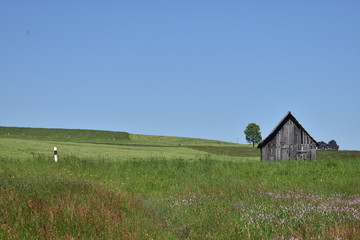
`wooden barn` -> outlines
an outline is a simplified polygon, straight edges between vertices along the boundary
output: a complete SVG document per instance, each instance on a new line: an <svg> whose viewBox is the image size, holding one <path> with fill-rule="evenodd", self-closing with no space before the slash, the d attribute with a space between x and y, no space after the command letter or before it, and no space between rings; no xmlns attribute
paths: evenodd
<svg viewBox="0 0 360 240"><path fill-rule="evenodd" d="M292 159L297 160L316 160L316 147L319 145L289 111L271 133L263 141L259 143L258 148L260 148L262 161L283 161Z"/></svg>

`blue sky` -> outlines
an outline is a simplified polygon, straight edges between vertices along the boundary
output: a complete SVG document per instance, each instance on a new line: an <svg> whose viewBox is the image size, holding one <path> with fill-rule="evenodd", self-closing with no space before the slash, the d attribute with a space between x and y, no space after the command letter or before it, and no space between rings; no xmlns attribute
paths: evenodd
<svg viewBox="0 0 360 240"><path fill-rule="evenodd" d="M245 143L244 130L248 123L254 122L259 125L264 139L289 110L317 141L335 139L342 149L360 150L360 111L358 106L360 102L360 1L210 1L88 1L35 1L3 0L0 4L0 81L1 85L0 126L93 129L123 131L134 133L205 138Z"/></svg>

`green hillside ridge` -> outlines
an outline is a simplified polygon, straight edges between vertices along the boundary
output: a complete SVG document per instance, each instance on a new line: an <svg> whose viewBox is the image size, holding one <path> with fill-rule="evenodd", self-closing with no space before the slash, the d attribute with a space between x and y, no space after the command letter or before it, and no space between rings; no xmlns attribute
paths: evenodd
<svg viewBox="0 0 360 240"><path fill-rule="evenodd" d="M140 144L141 143L147 144L151 143L157 145L181 145L221 145L232 146L241 145L243 144L239 144L222 141L197 138L182 137L168 136L151 135L135 134L130 134L130 138L132 141Z"/></svg>
<svg viewBox="0 0 360 240"><path fill-rule="evenodd" d="M24 139L39 140L50 141L73 142L82 142L105 143L109 143L129 141L129 133L123 132L104 131L94 130L68 129L61 129L39 128L10 127L0 127L0 137L5 138L5 137L12 138Z"/></svg>
<svg viewBox="0 0 360 240"><path fill-rule="evenodd" d="M124 153L127 159L131 157L135 158L164 156L173 158L176 157L184 157L188 159L193 155L206 154L244 158L259 159L260 154L258 149L248 144L239 144L222 141L194 138L136 134L122 132L98 130L66 129L34 128L17 127L0 127L0 149L4 155L7 151L12 153L7 155L11 157L14 153L26 156L36 153L48 153L47 148L55 144L49 142L56 142L56 146L63 146L69 154L79 154L83 156L100 157L108 156L115 157L124 157ZM360 151L318 151L318 159L341 158L360 158ZM46 146L37 151L32 147L37 145ZM82 143L88 145L76 145L76 143ZM13 139L13 141L6 141L6 139Z"/></svg>
<svg viewBox="0 0 360 240"><path fill-rule="evenodd" d="M44 157L50 160L53 156L53 146L57 147L61 159L68 158L75 156L82 158L92 159L117 160L126 160L156 158L172 160L176 159L193 160L206 157L218 158L223 157L236 160L259 160L259 154L257 149L250 148L249 145L245 145L212 140L193 138L132 134L122 132L102 131L94 130L62 129L30 128L6 127L0 127L0 148L1 156L12 159L35 159Z"/></svg>
<svg viewBox="0 0 360 240"><path fill-rule="evenodd" d="M37 128L15 127L0 127L0 138L8 138L23 139L47 141L70 142L95 143L114 144L128 144L163 146L167 145L172 146L177 146L182 144L189 145L204 145L202 144L211 145L238 145L238 144L222 141L183 137L163 136L136 134L132 134L124 132L97 130L73 129Z"/></svg>

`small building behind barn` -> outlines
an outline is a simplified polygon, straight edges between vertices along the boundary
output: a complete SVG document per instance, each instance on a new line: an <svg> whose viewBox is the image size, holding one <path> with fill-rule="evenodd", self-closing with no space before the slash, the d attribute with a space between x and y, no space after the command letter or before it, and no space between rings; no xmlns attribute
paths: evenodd
<svg viewBox="0 0 360 240"><path fill-rule="evenodd" d="M261 156L261 161L284 161L293 159L294 160L316 160L316 148L318 144L305 129L296 119L289 111L269 135L263 141L258 144L258 148L260 148Z"/></svg>

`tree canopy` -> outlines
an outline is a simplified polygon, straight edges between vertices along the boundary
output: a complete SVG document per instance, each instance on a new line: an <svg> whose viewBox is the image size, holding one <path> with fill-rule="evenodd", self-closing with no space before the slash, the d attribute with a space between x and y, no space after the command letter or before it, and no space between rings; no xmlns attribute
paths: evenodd
<svg viewBox="0 0 360 240"><path fill-rule="evenodd" d="M261 132L260 133L260 128L257 124L253 123L249 123L244 132L245 134L246 141L249 143L253 143L252 144L254 148L254 145L260 143L262 139Z"/></svg>

